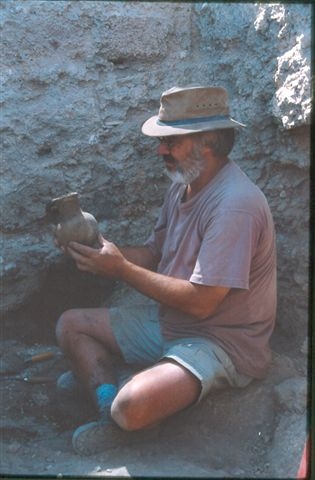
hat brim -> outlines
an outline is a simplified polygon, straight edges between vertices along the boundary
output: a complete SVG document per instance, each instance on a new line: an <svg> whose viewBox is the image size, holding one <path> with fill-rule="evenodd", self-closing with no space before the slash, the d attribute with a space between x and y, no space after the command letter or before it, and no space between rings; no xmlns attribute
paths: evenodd
<svg viewBox="0 0 315 480"><path fill-rule="evenodd" d="M185 120L185 124L181 126L177 120L176 126L165 123L160 120L158 116L153 116L146 121L142 126L142 133L148 136L156 137L163 136L180 135L189 134L220 129L233 128L239 128L247 126L231 118L223 119L218 119L189 124L187 120Z"/></svg>

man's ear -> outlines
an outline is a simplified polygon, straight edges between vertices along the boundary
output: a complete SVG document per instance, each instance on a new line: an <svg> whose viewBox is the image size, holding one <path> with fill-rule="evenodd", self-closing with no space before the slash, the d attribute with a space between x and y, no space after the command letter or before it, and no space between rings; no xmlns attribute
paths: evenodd
<svg viewBox="0 0 315 480"><path fill-rule="evenodd" d="M206 148L212 153L214 153L213 150L213 148L218 141L218 136L217 132L213 131L208 131L207 134L206 138L205 147Z"/></svg>
<svg viewBox="0 0 315 480"><path fill-rule="evenodd" d="M211 157L215 156L215 152L214 148L216 144L218 141L218 134L214 131L210 131L212 132L207 132L207 136L206 141L204 147L204 154L207 155L211 155Z"/></svg>

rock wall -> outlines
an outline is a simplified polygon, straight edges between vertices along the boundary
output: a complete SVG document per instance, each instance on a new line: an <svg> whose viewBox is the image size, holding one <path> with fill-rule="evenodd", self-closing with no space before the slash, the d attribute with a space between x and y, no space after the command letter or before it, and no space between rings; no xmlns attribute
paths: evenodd
<svg viewBox="0 0 315 480"><path fill-rule="evenodd" d="M233 116L248 125L240 135L232 156L266 194L274 216L278 237L279 301L278 325L301 345L307 333L309 186L310 60L310 6L301 4L232 4L164 2L48 1L5 1L1 3L3 92L1 102L2 157L1 162L2 297L2 312L13 311L27 303L34 292L39 291L52 266L64 264L63 258L53 245L50 228L44 218L46 204L54 197L72 191L80 192L82 207L96 216L106 236L118 243L139 243L145 238L154 223L168 183L156 154L156 142L140 134L141 123L158 110L160 93L174 85L211 84L224 86L229 91Z"/></svg>

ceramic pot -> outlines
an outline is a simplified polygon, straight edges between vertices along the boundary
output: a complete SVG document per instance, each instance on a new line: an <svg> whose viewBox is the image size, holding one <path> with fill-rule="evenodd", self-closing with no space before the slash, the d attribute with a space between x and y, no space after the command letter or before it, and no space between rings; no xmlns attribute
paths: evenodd
<svg viewBox="0 0 315 480"><path fill-rule="evenodd" d="M83 244L95 247L99 246L98 236L99 232L98 223L92 214L82 211L79 202L79 196L77 192L74 192L54 199L46 206L46 211L52 222L56 224L55 237L60 246L66 246L68 242L73 241Z"/></svg>

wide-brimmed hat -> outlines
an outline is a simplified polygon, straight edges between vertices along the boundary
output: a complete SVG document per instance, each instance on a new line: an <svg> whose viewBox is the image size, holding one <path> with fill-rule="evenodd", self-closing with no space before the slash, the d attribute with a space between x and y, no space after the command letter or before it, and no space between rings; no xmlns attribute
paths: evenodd
<svg viewBox="0 0 315 480"><path fill-rule="evenodd" d="M155 137L186 134L212 130L245 127L245 125L235 120L230 117L228 102L228 92L222 87L204 87L200 86L186 88L174 87L162 93L160 101L160 105L159 114L148 119L142 126L142 132L146 135Z"/></svg>

